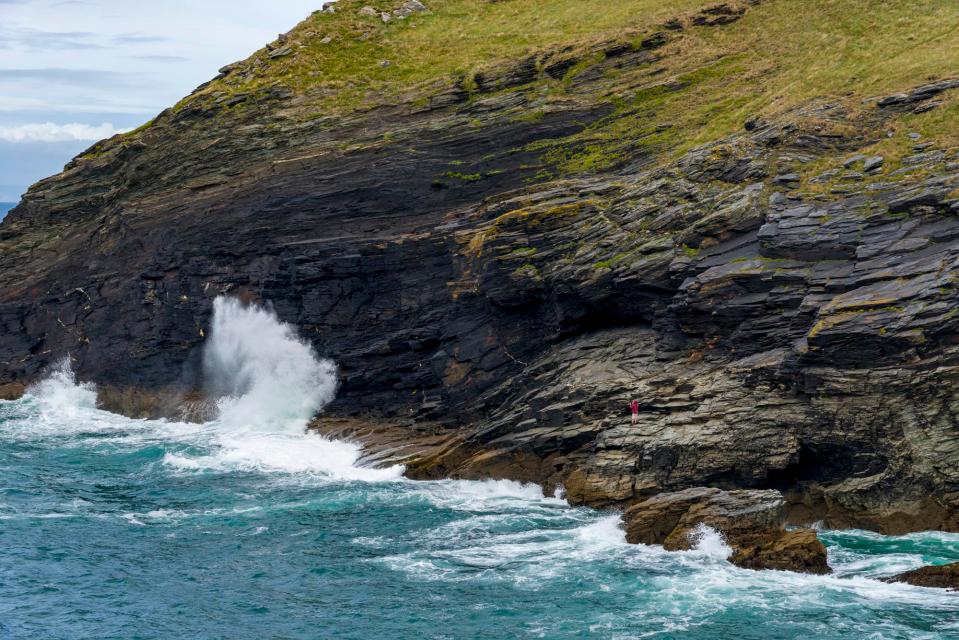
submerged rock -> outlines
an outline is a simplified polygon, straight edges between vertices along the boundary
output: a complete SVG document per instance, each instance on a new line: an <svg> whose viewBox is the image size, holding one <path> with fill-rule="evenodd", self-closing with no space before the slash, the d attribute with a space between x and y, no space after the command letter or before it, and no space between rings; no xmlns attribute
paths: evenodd
<svg viewBox="0 0 959 640"><path fill-rule="evenodd" d="M900 574L886 579L887 582L900 582L923 587L945 588L959 591L959 562L944 565L926 566Z"/></svg>
<svg viewBox="0 0 959 640"><path fill-rule="evenodd" d="M629 543L662 544L666 550L686 550L694 547L703 524L718 531L732 550L729 561L744 568L785 570L821 574L829 572L826 549L813 530L786 531L787 504L780 492L773 490L748 490L728 491L712 488L693 488L682 491L661 494L629 508L624 515L627 539Z"/></svg>

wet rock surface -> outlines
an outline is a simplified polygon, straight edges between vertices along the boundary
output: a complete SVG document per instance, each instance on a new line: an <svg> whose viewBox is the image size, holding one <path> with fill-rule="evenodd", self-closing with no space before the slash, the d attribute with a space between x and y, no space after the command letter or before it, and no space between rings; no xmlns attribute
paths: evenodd
<svg viewBox="0 0 959 640"><path fill-rule="evenodd" d="M223 294L266 303L340 367L341 388L331 414L434 427L447 444L409 463L415 477L515 477L558 487L576 504L625 506L692 487L781 491L789 520L900 533L918 529L959 530L959 313L958 149L923 148L909 164L875 156L869 147L886 137L885 119L956 90L950 81L914 89L851 114L835 103L811 103L775 119L751 118L738 134L663 161L640 145L597 171L553 172L544 147L578 144L575 135L613 113L605 82L614 71L654 68L678 28L631 43L602 42L583 52L551 51L485 68L467 92L461 82L431 85L389 104L339 115L305 115L297 96L277 85L257 96L212 96L164 112L142 132L97 144L58 174L35 185L0 225L0 391L16 395L59 359L71 357L79 377L110 389L104 404L138 416L168 413L169 400L203 391L200 356L215 297ZM543 103L542 82L564 82L565 99ZM702 25L738 19L738 8L703 13ZM837 167L806 180L810 167L834 159ZM641 403L637 424L629 423L630 400ZM789 545L802 549L810 541L797 534Z"/></svg>
<svg viewBox="0 0 959 640"><path fill-rule="evenodd" d="M663 493L628 508L624 515L627 541L631 543L660 544L667 550L687 550L695 546L704 526L719 532L732 550L729 561L744 568L786 570L818 574L829 573L826 550L812 530L786 531L787 503L777 490L747 490L727 491L711 488L694 488L678 492Z"/></svg>
<svg viewBox="0 0 959 640"><path fill-rule="evenodd" d="M945 565L928 566L903 573L888 579L887 582L903 582L916 586L940 588L959 590L959 562Z"/></svg>

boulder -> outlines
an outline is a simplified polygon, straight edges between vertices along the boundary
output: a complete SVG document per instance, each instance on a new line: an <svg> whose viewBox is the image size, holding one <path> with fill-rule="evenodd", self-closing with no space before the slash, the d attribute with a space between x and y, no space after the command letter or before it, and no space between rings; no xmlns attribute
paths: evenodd
<svg viewBox="0 0 959 640"><path fill-rule="evenodd" d="M732 550L729 561L744 568L786 570L820 574L829 573L826 550L813 530L785 531L787 505L780 492L773 490L750 490L728 491L712 488L693 488L682 491L661 494L628 508L625 515L627 541L631 543L660 544L667 550L688 550L694 546L698 529L705 524L720 533Z"/></svg>
<svg viewBox="0 0 959 640"><path fill-rule="evenodd" d="M268 54L268 57L272 59L288 56L292 54L293 52L292 48L288 46L283 47L275 50Z"/></svg>
<svg viewBox="0 0 959 640"><path fill-rule="evenodd" d="M801 182L801 177L795 173L788 173L786 174L777 175L774 179L774 182L778 184L792 184Z"/></svg>
<svg viewBox="0 0 959 640"><path fill-rule="evenodd" d="M926 566L885 579L886 582L899 582L924 587L945 588L955 590L959 589L959 562L935 566Z"/></svg>
<svg viewBox="0 0 959 640"><path fill-rule="evenodd" d="M827 574L831 572L827 562L827 551L814 530L808 529L784 531L771 541L754 544L740 544L729 559L734 564L743 568L784 570L816 574Z"/></svg>
<svg viewBox="0 0 959 640"><path fill-rule="evenodd" d="M429 11L428 7L418 0L409 0L393 12L394 16L398 18L405 18L415 13L425 12Z"/></svg>
<svg viewBox="0 0 959 640"><path fill-rule="evenodd" d="M868 172L881 168L884 162L884 158L881 156L872 156L865 159L863 169L866 172Z"/></svg>
<svg viewBox="0 0 959 640"><path fill-rule="evenodd" d="M848 169L852 167L856 164L866 159L862 154L858 154L846 159L843 163L843 166Z"/></svg>

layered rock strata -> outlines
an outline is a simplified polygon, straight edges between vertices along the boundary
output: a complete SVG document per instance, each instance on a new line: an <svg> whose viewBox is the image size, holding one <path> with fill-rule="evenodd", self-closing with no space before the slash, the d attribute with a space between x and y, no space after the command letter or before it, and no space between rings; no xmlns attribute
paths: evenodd
<svg viewBox="0 0 959 640"><path fill-rule="evenodd" d="M793 520L898 533L918 529L959 530L959 312L959 148L911 137L898 118L943 107L956 91L954 80L925 83L867 103L814 100L770 118L747 117L738 133L679 154L659 153L646 138L667 134L657 123L656 100L680 97L705 74L662 78L663 60L678 31L669 29L536 52L532 57L495 63L470 80L428 84L379 105L317 116L304 94L274 84L245 97L204 89L139 131L98 144L55 176L36 184L0 226L0 393L12 397L67 355L81 378L99 383L109 408L141 416L169 414L204 390L200 358L215 296L228 295L268 304L341 369L342 387L330 415L353 420L386 420L415 432L425 423L440 445L407 460L413 477L510 477L560 486L575 504L626 506L692 487L781 491ZM648 122L649 136L624 137L609 155L589 136L597 128ZM724 29L743 16L747 4L707 14L699 28ZM907 150L901 158L877 157L875 146L891 139ZM624 96L651 96L652 106L623 108ZM245 77L266 55L222 74ZM627 406L634 397L641 403L638 424L630 424Z"/></svg>

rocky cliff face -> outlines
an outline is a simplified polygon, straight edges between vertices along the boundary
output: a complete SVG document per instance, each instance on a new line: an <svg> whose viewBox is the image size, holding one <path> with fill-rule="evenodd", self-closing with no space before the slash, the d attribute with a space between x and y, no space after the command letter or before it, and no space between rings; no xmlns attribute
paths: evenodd
<svg viewBox="0 0 959 640"><path fill-rule="evenodd" d="M317 39L336 14L321 13L135 133L99 143L58 175L36 184L0 226L0 379L6 394L15 394L67 354L81 378L97 381L108 406L136 414L177 411L184 398L204 388L197 363L214 298L222 293L267 303L341 367L342 389L332 414L380 417L446 442L412 461L412 475L505 476L564 486L571 501L596 505L622 505L690 487L777 489L787 497L793 519L898 532L920 528L959 529L959 345L959 156L950 139L918 134L924 125L954 118L959 81L922 79L876 99L811 97L785 108L738 115L729 133L686 149L696 132L663 120L698 91L714 94L742 70L723 57L691 70L682 44L773 11L755 2L695 8L667 22L490 62L475 72L415 85L400 95L372 94L363 105L317 114L316 95L291 82L244 86ZM641 403L639 423L631 426L627 406L633 397ZM344 0L337 11L352 16L361 6ZM729 114L705 113L702 127Z"/></svg>

